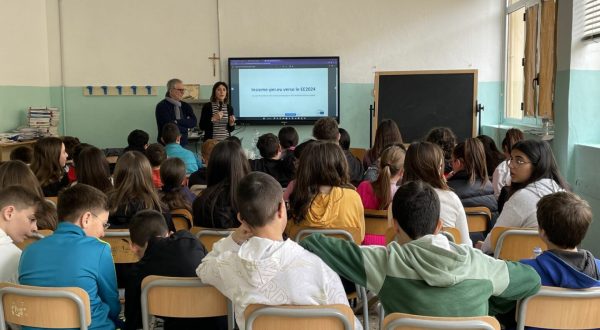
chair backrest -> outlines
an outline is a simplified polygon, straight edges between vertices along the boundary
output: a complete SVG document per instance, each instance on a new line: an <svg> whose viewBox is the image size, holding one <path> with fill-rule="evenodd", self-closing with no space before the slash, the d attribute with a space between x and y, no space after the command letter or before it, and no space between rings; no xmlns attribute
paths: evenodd
<svg viewBox="0 0 600 330"><path fill-rule="evenodd" d="M499 259L513 261L517 261L524 259L532 258L534 248L538 247L543 250L547 250L547 245L539 236L537 229L528 228L523 228L515 229L503 227L495 227L492 231L493 235L495 230L501 232L498 236L494 250L494 257Z"/></svg>
<svg viewBox="0 0 600 330"><path fill-rule="evenodd" d="M193 218L191 212L186 209L175 209L170 212L172 217L172 220L174 224L176 231L183 230L189 230L193 226L193 222L192 220Z"/></svg>
<svg viewBox="0 0 600 330"><path fill-rule="evenodd" d="M26 247L35 242L47 236L52 235L53 231L51 230L39 230L35 232L34 232L32 236L29 237L22 242L14 244L22 250L25 250Z"/></svg>
<svg viewBox="0 0 600 330"><path fill-rule="evenodd" d="M354 315L352 309L346 305L337 304L335 305L269 306L261 305L250 305L245 309L246 330L260 329L263 330L273 330L277 329L296 330L312 329L329 330L337 329L350 330L354 330Z"/></svg>
<svg viewBox="0 0 600 330"><path fill-rule="evenodd" d="M18 325L42 328L77 328L86 330L91 322L89 295L83 289L75 287L68 287L54 288L19 285L10 283L0 283L0 330L6 330L6 322Z"/></svg>
<svg viewBox="0 0 600 330"><path fill-rule="evenodd" d="M488 229L488 224L491 220L491 211L486 207L480 206L482 207L464 207L467 219L468 228L469 232L486 232Z"/></svg>
<svg viewBox="0 0 600 330"><path fill-rule="evenodd" d="M130 245L131 241L130 234L128 229L110 229L105 231L105 236L101 239L110 244L113 258L115 264L128 263L134 263L139 260L138 256L132 251Z"/></svg>
<svg viewBox="0 0 600 330"><path fill-rule="evenodd" d="M230 235L236 228L226 229L220 229L197 227L192 227L191 231L200 241L209 252L212 251L214 244L221 239Z"/></svg>
<svg viewBox="0 0 600 330"><path fill-rule="evenodd" d="M593 329L600 328L600 288L580 289L567 289L542 286L538 293L523 300L519 303L517 311L517 329L522 329L526 326L553 329Z"/></svg>
<svg viewBox="0 0 600 330"><path fill-rule="evenodd" d="M149 319L150 315L155 315L167 317L192 318L203 317L210 317L232 315L233 311L231 302L214 287L203 283L198 277L167 277L151 275L143 279L141 286L142 290L141 301L143 330L149 329ZM230 329L233 324L230 324Z"/></svg>
<svg viewBox="0 0 600 330"><path fill-rule="evenodd" d="M359 229L350 227L334 228L325 228L303 227L298 227L299 229L293 237L294 241L299 242L307 236L314 233L320 233L324 235L340 238L351 241L355 242L356 244L360 244L360 236Z"/></svg>
<svg viewBox="0 0 600 330"><path fill-rule="evenodd" d="M388 210L382 210L364 209L365 228L365 232L369 234L381 235L385 235L386 230L390 227L390 223L388 219Z"/></svg>
<svg viewBox="0 0 600 330"><path fill-rule="evenodd" d="M500 330L500 324L495 318L490 316L472 317L438 317L424 316L400 313L392 313L385 317L383 324L383 330L397 330L452 329L494 330Z"/></svg>
<svg viewBox="0 0 600 330"><path fill-rule="evenodd" d="M449 236L447 234L451 235L452 239L453 242L457 244L462 244L462 238L460 232L457 228L451 227L444 227L441 233L447 236Z"/></svg>
<svg viewBox="0 0 600 330"><path fill-rule="evenodd" d="M353 155L361 161L362 161L367 151L367 149L361 148L349 148L349 150L351 153Z"/></svg>

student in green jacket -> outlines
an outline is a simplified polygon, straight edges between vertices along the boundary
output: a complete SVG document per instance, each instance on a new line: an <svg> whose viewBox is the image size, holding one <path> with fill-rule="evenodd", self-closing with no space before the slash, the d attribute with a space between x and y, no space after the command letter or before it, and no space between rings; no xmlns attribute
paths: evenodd
<svg viewBox="0 0 600 330"><path fill-rule="evenodd" d="M540 279L534 269L519 263L496 260L469 246L453 244L441 233L442 223L439 218L440 202L433 188L427 183L415 181L400 186L393 199L392 206L394 225L400 241L405 243L391 242L386 248L357 245L351 242L318 234L313 234L301 242L302 246L317 255L337 273L377 294L387 314L397 312L433 316L481 316L507 312L515 306L516 301L536 293L540 286Z"/></svg>

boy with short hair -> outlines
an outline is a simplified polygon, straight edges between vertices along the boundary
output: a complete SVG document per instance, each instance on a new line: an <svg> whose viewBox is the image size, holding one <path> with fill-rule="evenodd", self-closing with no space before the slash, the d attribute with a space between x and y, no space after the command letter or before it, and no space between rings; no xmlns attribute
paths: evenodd
<svg viewBox="0 0 600 330"><path fill-rule="evenodd" d="M236 322L241 330L245 329L244 311L249 304L282 305L307 305L340 304L349 305L339 277L318 258L289 239L283 240L282 234L288 221L281 186L269 175L259 172L252 172L240 181L237 194L239 211L238 215L241 225L232 235L217 242L210 253L205 258L196 271L203 282L214 286L235 303ZM360 329L360 323L355 320L355 326Z"/></svg>
<svg viewBox="0 0 600 330"><path fill-rule="evenodd" d="M128 138L127 136L128 146L122 152L133 151L138 151L144 153L148 146L149 138L149 134L143 130L135 129L129 133Z"/></svg>
<svg viewBox="0 0 600 330"><path fill-rule="evenodd" d="M385 248L359 247L355 243L314 233L302 241L301 245L321 258L340 275L378 295L387 314L397 312L433 316L474 316L493 315L510 310L518 300L536 293L540 286L539 277L532 268L519 263L496 260L469 246L455 244L439 233L443 225L439 218L440 203L435 191L428 183L420 182L407 182L397 190L392 203L392 211L395 229L404 244L392 242Z"/></svg>
<svg viewBox="0 0 600 330"><path fill-rule="evenodd" d="M314 125L313 128L313 137L318 140L324 140L337 143L339 140L340 135L337 121L333 118L329 117L319 119Z"/></svg>
<svg viewBox="0 0 600 330"><path fill-rule="evenodd" d="M160 175L160 167L162 163L166 160L167 156L164 147L158 143L153 143L145 150L145 154L149 161L152 167L152 178L154 187L158 189L162 188L163 184Z"/></svg>
<svg viewBox="0 0 600 330"><path fill-rule="evenodd" d="M539 235L548 246L548 250L534 259L521 260L522 263L532 266L540 275L542 285L576 289L600 286L600 260L596 259L589 251L577 248L585 236L592 221L592 211L590 205L574 193L568 192L558 192L542 197L537 204L537 216L539 228Z"/></svg>
<svg viewBox="0 0 600 330"><path fill-rule="evenodd" d="M207 139L202 143L201 150L201 159L203 166L189 176L188 187L193 191L192 187L195 185L207 185L207 169L209 160L211 155L214 148L219 142L218 140L214 139ZM197 186L193 189L198 188Z"/></svg>
<svg viewBox="0 0 600 330"><path fill-rule="evenodd" d="M37 230L35 214L38 206L42 201L34 192L22 186L14 185L0 189L0 282L6 282L17 283L19 260L21 256L21 250L13 243L19 243L24 241L27 237L31 236L33 232Z"/></svg>
<svg viewBox="0 0 600 330"><path fill-rule="evenodd" d="M108 205L106 195L96 188L83 184L76 184L60 193L58 197L57 210L60 222L53 234L31 244L23 251L19 267L19 283L26 285L53 287L80 287L88 293L90 301L91 313L91 322L90 329L114 329L122 323L119 319L120 307L114 264L109 244L100 240L108 226Z"/></svg>
<svg viewBox="0 0 600 330"><path fill-rule="evenodd" d="M294 175L293 171L294 165L291 161L287 163L281 159L282 151L278 137L271 133L268 133L260 136L257 142L257 148L259 151L262 158L250 160L250 164L253 171L258 171L266 173L272 176L280 183L282 187L287 187L288 183L292 180Z"/></svg>
<svg viewBox="0 0 600 330"><path fill-rule="evenodd" d="M196 277L195 270L206 254L206 249L191 232L182 230L170 235L163 216L160 212L152 210L143 210L134 215L129 228L131 240L131 248L140 259L132 268L125 293L125 307L126 329L131 330L139 329L142 325L140 296L141 292L141 283L146 276L153 275L179 277ZM214 318L191 319L183 318L164 318L164 330L175 329L179 330L208 328L206 329L227 328L227 318Z"/></svg>
<svg viewBox="0 0 600 330"><path fill-rule="evenodd" d="M163 127L162 134L162 140L165 145L165 150L168 158L175 157L182 159L186 165L186 174L188 175L196 171L203 166L202 164L196 155L191 151L184 148L180 145L181 138L182 136L177 125L172 123L168 123Z"/></svg>

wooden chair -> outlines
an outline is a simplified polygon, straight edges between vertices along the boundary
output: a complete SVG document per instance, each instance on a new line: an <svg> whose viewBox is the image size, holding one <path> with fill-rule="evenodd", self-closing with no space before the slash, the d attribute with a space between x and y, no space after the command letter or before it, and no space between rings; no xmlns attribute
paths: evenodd
<svg viewBox="0 0 600 330"><path fill-rule="evenodd" d="M192 227L191 232L196 236L209 252L212 251L214 244L221 239L230 235L236 228L226 229L220 229L197 227Z"/></svg>
<svg viewBox="0 0 600 330"><path fill-rule="evenodd" d="M131 250L131 240L129 230L125 229L110 229L105 231L105 236L101 239L110 244L113 258L115 264L128 263L134 263L139 260L138 256Z"/></svg>
<svg viewBox="0 0 600 330"><path fill-rule="evenodd" d="M246 330L255 330L253 329L268 330L282 329L289 330L301 330L308 329L331 330L335 329L354 330L354 315L352 309L345 305L337 304L335 305L322 305L280 306L250 305L245 309Z"/></svg>
<svg viewBox="0 0 600 330"><path fill-rule="evenodd" d="M464 207L467 218L468 228L469 232L488 232L488 225L491 220L491 211L486 207Z"/></svg>
<svg viewBox="0 0 600 330"><path fill-rule="evenodd" d="M390 222L388 216L388 210L382 210L364 209L365 228L365 232L369 234L380 235L385 235L386 231L390 226Z"/></svg>
<svg viewBox="0 0 600 330"><path fill-rule="evenodd" d="M14 244L22 250L25 250L26 247L35 242L47 236L52 235L53 231L51 230L39 230L35 232L34 232L32 236L19 243Z"/></svg>
<svg viewBox="0 0 600 330"><path fill-rule="evenodd" d="M0 330L6 330L6 322L23 326L43 328L76 328L86 330L91 323L90 301L87 292L80 288L74 287L66 287L56 288L18 285L10 283L0 283Z"/></svg>
<svg viewBox="0 0 600 330"><path fill-rule="evenodd" d="M45 199L51 202L56 206L58 201L58 197L57 196L54 196L50 197L45 197Z"/></svg>
<svg viewBox="0 0 600 330"><path fill-rule="evenodd" d="M492 247L494 250L494 257L499 259L513 261L518 261L522 259L527 259L532 257L534 248L539 247L543 250L547 250L547 244L539 237L537 229L532 228L494 227L489 235L492 235L491 241Z"/></svg>
<svg viewBox="0 0 600 330"><path fill-rule="evenodd" d="M305 228L298 231L294 239L296 242L300 242L305 237L313 233L320 233L324 235L335 237L343 239L360 244L356 242L357 236L359 237L358 228ZM348 300L358 299L362 304L364 329L369 329L368 308L368 299L366 289L360 285L356 285L356 290L354 293L347 295ZM348 229L355 230L353 235Z"/></svg>
<svg viewBox="0 0 600 330"><path fill-rule="evenodd" d="M192 228L193 224L193 217L191 213L191 212L186 209L175 209L170 212L172 217L172 220L174 224L176 231L183 230L189 230Z"/></svg>
<svg viewBox="0 0 600 330"><path fill-rule="evenodd" d="M290 225L291 219L288 223L288 236L297 242L301 241L305 237L313 233L321 233L330 236L346 239L351 236L353 242L359 245L363 242L360 233L360 229L355 227L324 228L320 228L294 225ZM346 235L349 234L350 236Z"/></svg>
<svg viewBox="0 0 600 330"><path fill-rule="evenodd" d="M580 289L568 289L542 286L537 294L524 299L518 304L517 313L517 329L524 329L525 326L552 329L593 329L600 328L600 288Z"/></svg>
<svg viewBox="0 0 600 330"><path fill-rule="evenodd" d="M490 316L472 317L436 317L416 315L401 313L391 313L383 320L383 330L416 330L420 329L424 330L435 329L462 329L485 330L500 330L500 324L495 318Z"/></svg>
<svg viewBox="0 0 600 330"><path fill-rule="evenodd" d="M462 238L460 232L457 228L451 227L444 227L441 233L447 236L448 238L448 234L452 237L451 241L457 244L462 244Z"/></svg>
<svg viewBox="0 0 600 330"><path fill-rule="evenodd" d="M190 318L207 317L228 316L228 329L233 329L233 312L232 303L215 288L202 282L198 277L185 277L181 278L173 277L165 277L152 275L145 277L141 285L142 291L141 298L142 320L144 330L150 330L150 315L156 315L166 317Z"/></svg>
<svg viewBox="0 0 600 330"><path fill-rule="evenodd" d="M367 149L361 148L349 148L349 150L351 153L353 155L362 162L367 151Z"/></svg>

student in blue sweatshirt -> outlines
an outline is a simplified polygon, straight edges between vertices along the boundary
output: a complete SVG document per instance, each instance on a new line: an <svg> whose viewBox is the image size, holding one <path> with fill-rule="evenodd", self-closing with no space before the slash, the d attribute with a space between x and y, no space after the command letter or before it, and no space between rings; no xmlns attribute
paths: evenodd
<svg viewBox="0 0 600 330"><path fill-rule="evenodd" d="M576 289L600 286L600 260L596 259L590 252L577 247L583 239L592 221L592 213L590 205L578 196L570 192L557 192L541 198L537 205L537 216L540 237L545 241L549 249L535 259L521 260L522 263L532 266L540 276L542 285Z"/></svg>

